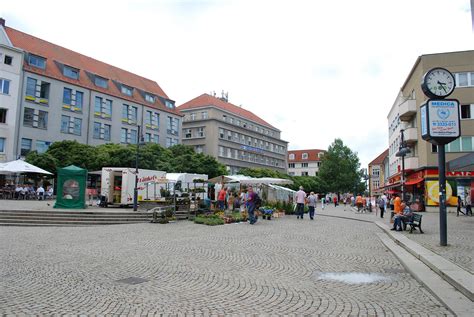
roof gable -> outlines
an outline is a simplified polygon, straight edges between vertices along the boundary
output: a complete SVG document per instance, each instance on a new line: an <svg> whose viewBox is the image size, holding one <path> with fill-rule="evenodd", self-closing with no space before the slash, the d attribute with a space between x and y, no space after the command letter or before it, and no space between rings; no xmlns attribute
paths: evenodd
<svg viewBox="0 0 474 317"><path fill-rule="evenodd" d="M289 163L294 162L306 162L317 161L321 161L321 158L319 157L319 153L323 153L327 152L325 150L317 149L309 149L305 150L294 150L288 151L288 161ZM295 159L291 160L290 159L290 155L293 154ZM307 158L305 159L303 158L303 154L307 153Z"/></svg>
<svg viewBox="0 0 474 317"><path fill-rule="evenodd" d="M208 94L203 94L179 106L178 109L179 111L198 108L209 106L213 106L220 109L241 117L250 121L279 131L279 130L250 111L247 110L235 105L212 96Z"/></svg>
<svg viewBox="0 0 474 317"><path fill-rule="evenodd" d="M387 149L377 157L371 162L370 161L369 166L374 165L379 165L383 164L384 159L388 156L389 149Z"/></svg>
<svg viewBox="0 0 474 317"><path fill-rule="evenodd" d="M147 106L176 114L180 114L178 110L167 108L157 97L154 103L147 102L143 96L134 89L131 96L124 95L117 86L112 84L112 80L149 93L169 99L165 93L156 82L111 65L105 63L30 35L9 27L5 27L6 33L14 46L22 49L28 53L40 56L46 59L46 69L41 69L24 62L24 70L66 82L75 85L100 92ZM62 67L58 67L58 64L70 66L79 70L79 79L77 80L64 76L62 72ZM103 88L95 85L90 74L99 76L109 80L108 88Z"/></svg>

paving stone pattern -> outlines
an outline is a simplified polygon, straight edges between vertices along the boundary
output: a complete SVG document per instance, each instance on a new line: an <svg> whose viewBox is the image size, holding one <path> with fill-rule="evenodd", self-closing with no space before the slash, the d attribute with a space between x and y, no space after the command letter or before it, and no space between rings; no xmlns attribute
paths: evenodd
<svg viewBox="0 0 474 317"><path fill-rule="evenodd" d="M422 218L422 229L425 233L420 235L418 231L411 234L408 231L402 232L402 234L430 250L458 265L469 272L474 274L474 246L471 241L474 241L474 217L461 215L457 217L454 209L450 208L451 212L447 213L447 236L448 246L440 246L439 212L421 212ZM345 211L343 205L336 207L332 206L326 207L324 211L320 209L317 212L325 215L343 217L368 221L381 221L385 223L389 226L393 225L389 223L390 211L382 219L374 213L357 213L347 206Z"/></svg>
<svg viewBox="0 0 474 317"><path fill-rule="evenodd" d="M440 316L451 315L447 309L407 273L392 253L385 248L376 235L380 230L375 224L330 217L319 217L314 221L287 216L273 221L259 221L254 227L246 223L212 227L198 225L185 221L165 225L143 224L67 228L27 227L0 227L0 315L50 315L54 314L87 315L130 315L139 316L188 314L197 315L230 315L234 314L360 316ZM340 273L352 272L376 274L384 278L378 282L353 284L320 278L322 273Z"/></svg>

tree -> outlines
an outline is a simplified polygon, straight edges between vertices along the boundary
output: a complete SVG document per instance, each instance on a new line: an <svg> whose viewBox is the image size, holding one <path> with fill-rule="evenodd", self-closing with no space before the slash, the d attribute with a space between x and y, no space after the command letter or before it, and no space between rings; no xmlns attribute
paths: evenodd
<svg viewBox="0 0 474 317"><path fill-rule="evenodd" d="M82 144L76 141L62 141L58 142L54 142L48 149L46 153L47 153L56 159L58 169L66 166L73 165L90 170L94 165L97 161L97 148L89 145Z"/></svg>
<svg viewBox="0 0 474 317"><path fill-rule="evenodd" d="M280 178L284 178L288 179L292 178L290 176L286 174L272 169L264 168L243 168L239 170L239 174L245 175L247 176L259 178L263 177Z"/></svg>
<svg viewBox="0 0 474 317"><path fill-rule="evenodd" d="M361 179L359 171L360 165L359 159L357 153L353 152L349 147L345 146L341 139L336 139L329 147L327 151L322 158L319 172L319 176L326 185L327 191L334 192L352 192L360 188Z"/></svg>
<svg viewBox="0 0 474 317"><path fill-rule="evenodd" d="M57 159L48 153L44 153L38 154L37 151L32 151L27 154L25 161L36 166L41 168L54 174L56 174L58 164Z"/></svg>

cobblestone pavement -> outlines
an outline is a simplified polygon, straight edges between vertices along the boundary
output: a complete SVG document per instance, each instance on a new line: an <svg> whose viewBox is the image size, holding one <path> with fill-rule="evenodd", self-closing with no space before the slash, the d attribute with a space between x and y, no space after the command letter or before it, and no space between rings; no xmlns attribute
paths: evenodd
<svg viewBox="0 0 474 317"><path fill-rule="evenodd" d="M471 241L474 241L474 217L461 215L457 217L455 212L448 212L447 217L447 236L448 246L440 246L439 212L422 212L422 228L424 234L415 233L411 234L407 231L403 232L404 235L428 249L449 260L463 268L471 273L474 273L474 246ZM332 205L326 207L324 211L319 208L318 212L325 215L330 215L370 221L381 221L387 225L392 226L389 222L390 213L384 215L383 220L379 215L374 212L370 213L356 213L347 206L345 211L343 205L336 207Z"/></svg>
<svg viewBox="0 0 474 317"><path fill-rule="evenodd" d="M313 221L286 216L272 221L260 221L254 226L245 223L211 227L196 224L186 221L164 225L154 224L143 224L85 227L0 227L0 315L41 315L64 314L101 315L170 315L181 314L204 315L259 314L266 315L317 315L344 316L354 315L419 316L438 316L451 315L449 311L422 286L407 273L397 259L379 240L376 235L380 230L375 224L322 216ZM360 273L352 283L344 273ZM364 283L367 278L375 279L370 283Z"/></svg>

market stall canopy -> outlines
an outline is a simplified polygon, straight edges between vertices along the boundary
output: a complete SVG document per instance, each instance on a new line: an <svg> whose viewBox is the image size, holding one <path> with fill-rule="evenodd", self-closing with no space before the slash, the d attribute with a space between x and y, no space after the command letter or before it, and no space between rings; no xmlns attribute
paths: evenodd
<svg viewBox="0 0 474 317"><path fill-rule="evenodd" d="M265 177L261 178L255 178L243 175L229 175L225 176L219 176L208 180L209 182L214 183L237 183L249 185L254 184L278 184L282 185L287 184L293 184L292 180L286 179Z"/></svg>
<svg viewBox="0 0 474 317"><path fill-rule="evenodd" d="M26 162L22 160L14 160L16 161L12 161L4 163L0 163L0 174L11 173L32 173L45 174L52 175L52 173Z"/></svg>
<svg viewBox="0 0 474 317"><path fill-rule="evenodd" d="M223 176L219 176L209 179L208 178L208 182L213 183L239 183L243 180L251 179L251 177L242 175L221 175Z"/></svg>

